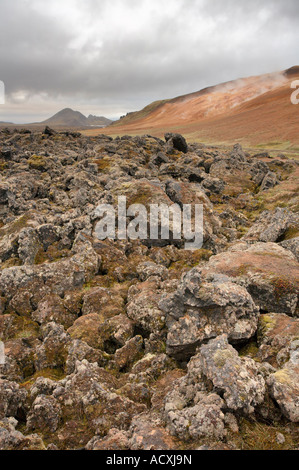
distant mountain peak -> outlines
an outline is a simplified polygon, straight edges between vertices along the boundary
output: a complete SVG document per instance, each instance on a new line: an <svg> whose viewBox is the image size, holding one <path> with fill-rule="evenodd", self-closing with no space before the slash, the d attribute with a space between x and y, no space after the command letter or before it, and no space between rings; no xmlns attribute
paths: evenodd
<svg viewBox="0 0 299 470"><path fill-rule="evenodd" d="M53 126L76 127L102 126L106 126L112 123L112 121L102 116L98 117L98 116L89 115L88 118L79 111L75 111L70 108L65 108L60 111L50 118L46 120L41 123L42 124Z"/></svg>

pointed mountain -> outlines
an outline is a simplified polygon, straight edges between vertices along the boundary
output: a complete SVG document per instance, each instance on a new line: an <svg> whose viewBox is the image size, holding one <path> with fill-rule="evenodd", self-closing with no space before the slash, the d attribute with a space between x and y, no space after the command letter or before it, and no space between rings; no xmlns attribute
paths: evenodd
<svg viewBox="0 0 299 470"><path fill-rule="evenodd" d="M91 114L87 119L81 112L73 110L69 108L65 108L54 115L50 118L42 122L41 124L50 126L77 127L100 126L106 126L112 123L112 121L104 117L91 116Z"/></svg>

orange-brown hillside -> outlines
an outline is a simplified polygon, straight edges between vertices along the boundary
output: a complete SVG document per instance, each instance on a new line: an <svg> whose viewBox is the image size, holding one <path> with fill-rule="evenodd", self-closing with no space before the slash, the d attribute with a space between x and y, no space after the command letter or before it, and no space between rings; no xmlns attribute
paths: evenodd
<svg viewBox="0 0 299 470"><path fill-rule="evenodd" d="M160 136L166 131L181 132L190 139L219 142L229 142L240 141L246 144L272 146L283 144L290 147L299 144L299 106L292 104L290 99L293 91L291 87L292 80L299 79L299 65L286 71L241 79L211 87L191 94L182 96L169 100L155 102L138 112L132 113L105 129L105 133L113 135L130 134L134 135L148 133ZM85 131L89 134L104 131Z"/></svg>

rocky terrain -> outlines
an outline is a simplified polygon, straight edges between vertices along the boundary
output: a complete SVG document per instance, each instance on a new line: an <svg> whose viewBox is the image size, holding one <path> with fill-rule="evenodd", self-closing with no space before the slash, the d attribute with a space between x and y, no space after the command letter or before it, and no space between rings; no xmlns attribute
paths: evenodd
<svg viewBox="0 0 299 470"><path fill-rule="evenodd" d="M25 449L110 449L298 449L299 395L299 353L298 266L299 251L298 202L298 162L281 155L247 154L238 143L230 150L189 143L180 135L167 135L165 140L148 136L113 138L104 135L86 137L74 132L55 132L48 128L43 132L1 130L0 135L0 337L5 347L5 364L0 366L0 450ZM188 251L177 241L121 240L97 240L94 231L97 220L96 208L100 203L116 204L119 195L125 195L129 204L202 204L204 208L204 245L200 250Z"/></svg>

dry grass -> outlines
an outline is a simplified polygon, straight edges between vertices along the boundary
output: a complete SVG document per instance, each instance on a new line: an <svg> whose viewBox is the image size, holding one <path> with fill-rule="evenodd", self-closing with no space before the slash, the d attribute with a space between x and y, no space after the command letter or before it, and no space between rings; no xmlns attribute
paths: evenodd
<svg viewBox="0 0 299 470"><path fill-rule="evenodd" d="M299 433L298 429L294 424L287 427L269 425L254 421L250 421L242 418L240 425L240 432L236 435L232 435L232 440L238 449L245 450L289 450L296 449L298 446ZM286 441L282 444L278 443L277 438L277 434L282 434Z"/></svg>

